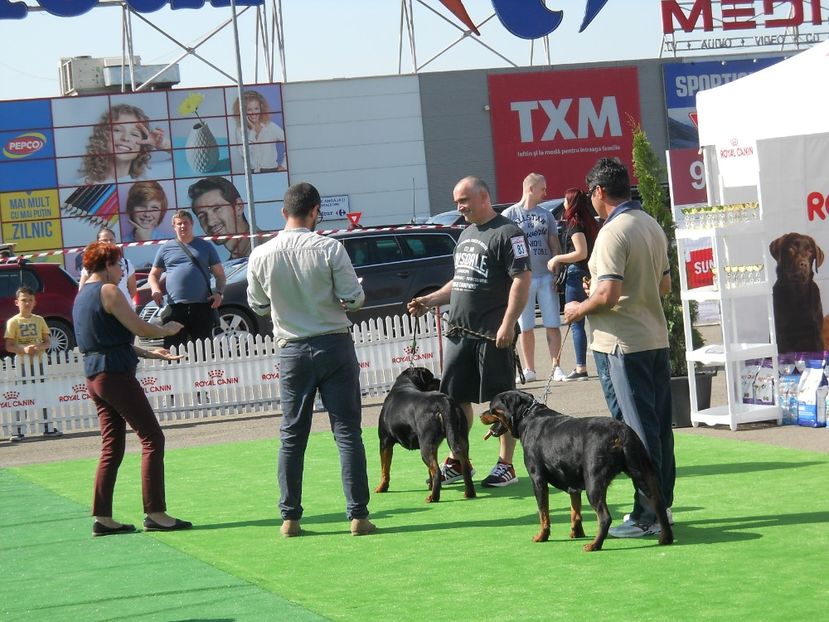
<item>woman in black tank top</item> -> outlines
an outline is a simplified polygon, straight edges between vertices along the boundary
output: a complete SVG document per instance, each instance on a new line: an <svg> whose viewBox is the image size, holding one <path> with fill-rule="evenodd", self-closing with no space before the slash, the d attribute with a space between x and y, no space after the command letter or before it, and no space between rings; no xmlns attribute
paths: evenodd
<svg viewBox="0 0 829 622"><path fill-rule="evenodd" d="M591 209L588 196L578 188L570 188L565 193L565 238L562 245L564 252L560 255L554 256L548 263L548 267L554 274L561 270L565 270L565 303L586 300L582 279L589 276L588 262L599 228ZM588 376L586 365L587 338L583 319L571 324L576 360L575 370L565 377L564 381L586 380Z"/></svg>
<svg viewBox="0 0 829 622"><path fill-rule="evenodd" d="M113 494L118 471L125 449L126 424L135 431L142 444L142 482L145 530L173 530L189 528L192 524L167 515L164 487L164 435L135 373L139 357L172 360L180 359L164 349L149 351L132 345L135 335L151 338L159 338L177 333L183 327L174 321L159 327L145 322L138 317L117 285L121 277L121 249L112 243L94 242L84 250L83 266L89 275L85 285L77 294L73 310L73 317L78 347L83 354L88 393L96 405L102 438L102 449L95 480L92 514L95 518L92 536L99 536L135 532L135 526L114 521L112 517Z"/></svg>

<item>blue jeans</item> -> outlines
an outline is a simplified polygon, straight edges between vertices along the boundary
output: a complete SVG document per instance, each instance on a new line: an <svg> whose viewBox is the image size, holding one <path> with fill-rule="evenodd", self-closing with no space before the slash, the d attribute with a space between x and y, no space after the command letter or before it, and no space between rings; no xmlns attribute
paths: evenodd
<svg viewBox="0 0 829 622"><path fill-rule="evenodd" d="M565 284L565 303L576 301L581 302L587 298L583 288L582 277L589 276L588 272L584 270L576 264L569 264L567 270ZM576 365L579 367L586 367L587 338L585 328L585 319L583 318L571 324L571 332L573 336L573 342L575 353Z"/></svg>
<svg viewBox="0 0 829 622"><path fill-rule="evenodd" d="M331 334L290 342L280 350L280 387L283 416L280 431L281 442L278 460L278 479L281 493L279 505L283 519L299 520L304 511L301 504L304 457L310 431L315 397L317 390L328 413L333 434L340 456L342 486L346 499L346 514L349 519L366 518L368 514L369 491L366 467L366 458L361 429L361 397L359 379L360 372L351 334Z"/></svg>
<svg viewBox="0 0 829 622"><path fill-rule="evenodd" d="M593 351L600 381L608 407L612 416L630 426L642 441L655 468L666 507L672 507L676 475L670 385L669 349L660 349L624 354L618 350L615 354L608 354ZM631 519L648 524L655 522L656 518L650 507L635 494Z"/></svg>

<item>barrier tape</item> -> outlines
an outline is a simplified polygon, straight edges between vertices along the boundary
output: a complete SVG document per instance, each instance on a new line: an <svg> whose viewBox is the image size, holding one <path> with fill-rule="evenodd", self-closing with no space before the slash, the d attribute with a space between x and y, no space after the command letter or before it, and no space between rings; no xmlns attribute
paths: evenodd
<svg viewBox="0 0 829 622"><path fill-rule="evenodd" d="M320 235L329 235L344 232L361 232L411 230L424 230L449 229L453 226L441 225L396 225L394 226L350 228L342 229L318 230L314 232ZM15 255L7 259L32 259L71 254L82 253L86 247L73 247L28 254ZM199 239L217 242L235 239L260 238L268 238L276 236L280 231L262 233L213 236L204 236ZM121 243L115 245L124 248L130 248L157 245L167 243L169 239Z"/></svg>

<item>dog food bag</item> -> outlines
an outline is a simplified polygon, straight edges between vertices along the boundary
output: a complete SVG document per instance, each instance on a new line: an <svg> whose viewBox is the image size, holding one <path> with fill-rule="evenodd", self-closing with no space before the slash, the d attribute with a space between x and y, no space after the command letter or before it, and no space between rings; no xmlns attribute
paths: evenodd
<svg viewBox="0 0 829 622"><path fill-rule="evenodd" d="M754 383L760 368L759 361L755 360L746 360L743 364L740 374L742 402L746 404L754 404Z"/></svg>
<svg viewBox="0 0 829 622"><path fill-rule="evenodd" d="M810 427L822 427L826 425L826 412L827 382L823 372L821 360L810 360L807 367L801 375L801 379L798 389L798 425Z"/></svg>
<svg viewBox="0 0 829 622"><path fill-rule="evenodd" d="M778 403L782 410L782 425L797 425L798 400L797 397L800 374L782 374L778 383Z"/></svg>
<svg viewBox="0 0 829 622"><path fill-rule="evenodd" d="M754 403L764 405L775 405L775 376L772 364L771 359L764 359L762 364L755 377L754 386Z"/></svg>

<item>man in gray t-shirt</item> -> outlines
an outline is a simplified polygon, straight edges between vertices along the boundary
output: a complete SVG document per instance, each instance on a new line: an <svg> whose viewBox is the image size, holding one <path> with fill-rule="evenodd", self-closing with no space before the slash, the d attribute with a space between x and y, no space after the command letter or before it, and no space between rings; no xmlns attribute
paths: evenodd
<svg viewBox="0 0 829 622"><path fill-rule="evenodd" d="M519 319L521 332L519 340L523 357L525 382L531 382L536 379L535 362L535 341L534 334L536 301L540 310L551 358L553 379L559 382L566 377L559 365L558 359L561 347L560 316L559 298L554 283L554 275L547 269L547 263L551 257L561 253L556 221L551 212L537 205L546 195L546 180L541 174L531 173L523 181L523 194L520 202L506 209L502 215L513 221L527 237L531 261L532 279L527 303Z"/></svg>
<svg viewBox="0 0 829 622"><path fill-rule="evenodd" d="M453 280L434 293L413 299L407 306L413 316L423 315L428 308L451 303L450 328L444 347L444 369L440 389L458 402L465 414L470 429L473 421L472 403L487 403L498 393L515 388L513 346L518 316L525 305L530 282L529 261L526 238L514 223L494 212L486 184L478 177L466 177L458 182L454 189L453 196L459 211L470 224L460 236L454 255L455 269ZM485 487L504 487L518 482L512 463L515 440L509 433L500 436L499 459L490 473L481 483ZM451 454L441 467L443 481L451 483L462 479L461 464Z"/></svg>

